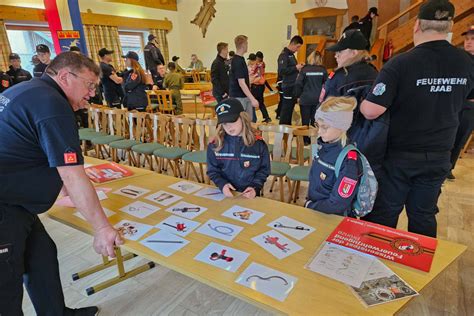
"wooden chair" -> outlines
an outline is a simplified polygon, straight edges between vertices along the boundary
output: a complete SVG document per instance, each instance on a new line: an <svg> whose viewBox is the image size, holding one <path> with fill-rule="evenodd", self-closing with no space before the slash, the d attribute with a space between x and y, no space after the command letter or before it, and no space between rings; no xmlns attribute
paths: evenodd
<svg viewBox="0 0 474 316"><path fill-rule="evenodd" d="M174 116L172 119L173 129L174 127L172 140L173 142L173 146L163 148L155 150L153 153L160 172L164 169L163 167L171 166L175 177L183 177L179 165L179 163L183 155L190 152L193 146L193 137L195 125L195 120L180 116Z"/></svg>
<svg viewBox="0 0 474 316"><path fill-rule="evenodd" d="M152 99L156 97L156 94L154 90L146 90L146 92L148 103L146 110L149 114L150 113L156 112L156 109L158 109L158 105L159 106L157 102L153 102L154 100Z"/></svg>
<svg viewBox="0 0 474 316"><path fill-rule="evenodd" d="M209 183L209 181L206 181L207 177L205 177L203 167L207 161L207 148L210 137L214 137L216 135L217 123L217 119L212 119L204 120L196 119L196 127L198 131L199 143L199 150L184 154L182 159L185 163L185 175L188 180L190 176L190 171L192 170L196 178L200 182L205 182ZM194 165L196 162L199 166L201 178L200 179L198 175Z"/></svg>
<svg viewBox="0 0 474 316"><path fill-rule="evenodd" d="M291 167L289 163L290 161L293 132L292 126L281 125L262 124L257 127L262 133L263 137L267 144L269 144L270 136L273 136L273 144L270 146L271 150L270 154L272 159L271 164L271 171L270 175L273 176L270 192L272 192L275 183L278 179L280 182L280 201L284 202L284 184L283 182L286 174Z"/></svg>
<svg viewBox="0 0 474 316"><path fill-rule="evenodd" d="M318 129L311 126L304 126L293 131L293 136L296 137L296 154L298 166L292 168L285 174L289 182L290 189L290 193L288 199L289 204L293 199L293 203L296 203L296 201L299 197L299 193L301 181L309 182L309 174L311 167L312 161L312 157L309 159L307 159L305 152L304 137L310 137L311 141L311 146L317 146ZM309 161L308 165L305 165L305 161Z"/></svg>
<svg viewBox="0 0 474 316"><path fill-rule="evenodd" d="M211 82L211 70L206 70L205 81L207 82Z"/></svg>
<svg viewBox="0 0 474 316"><path fill-rule="evenodd" d="M103 110L106 117L107 123L107 131L108 135L96 137L91 140L92 144L95 146L96 156L97 158L101 159L105 158L103 154L103 149L108 153L106 146L111 143L115 141L122 140L126 137L127 131L127 126L126 115L127 111L122 109L112 109L108 108ZM111 158L115 158L114 161L116 161L116 156Z"/></svg>
<svg viewBox="0 0 474 316"><path fill-rule="evenodd" d="M474 131L469 137L465 145L461 151L460 154L459 158L462 158L464 154L465 153L466 153L470 146L470 144L473 139Z"/></svg>
<svg viewBox="0 0 474 316"><path fill-rule="evenodd" d="M136 145L142 144L146 141L147 123L148 114L143 112L131 111L127 113L126 118L128 121L128 129L129 139L125 139L117 141L111 142L109 145L111 152L112 157L116 159L118 156L117 154L118 150L122 150L126 153L128 162L130 166L138 166L139 165L135 158L132 152L132 147Z"/></svg>
<svg viewBox="0 0 474 316"><path fill-rule="evenodd" d="M207 111L209 109L211 113L211 117L215 117L215 106L216 108L218 102L217 101L214 96L213 97L212 91L202 91L200 94L201 102L204 107L204 110L202 118L204 119Z"/></svg>
<svg viewBox="0 0 474 316"><path fill-rule="evenodd" d="M199 83L201 81L200 78L200 73L198 71L194 70L191 73L193 82L195 83Z"/></svg>
<svg viewBox="0 0 474 316"><path fill-rule="evenodd" d="M147 143L135 145L131 148L135 155L135 161L137 162L137 166L141 166L141 155L145 156L144 157L144 166L148 162L150 170L153 170L153 152L158 149L164 148L165 146L166 135L170 132L170 128L171 116L166 114L148 114L148 119L152 121L152 131L149 138L147 139Z"/></svg>
<svg viewBox="0 0 474 316"><path fill-rule="evenodd" d="M82 143L82 147L84 156L88 155L88 149L91 139L102 136L107 136L107 121L106 116L104 113L104 106L98 105L91 105L88 109L88 124L89 128L83 128L79 129L79 137Z"/></svg>
<svg viewBox="0 0 474 316"><path fill-rule="evenodd" d="M176 105L173 104L173 99L171 91L167 90L156 90L154 92L157 98L158 104L158 108L159 112L164 113L175 114L175 111Z"/></svg>

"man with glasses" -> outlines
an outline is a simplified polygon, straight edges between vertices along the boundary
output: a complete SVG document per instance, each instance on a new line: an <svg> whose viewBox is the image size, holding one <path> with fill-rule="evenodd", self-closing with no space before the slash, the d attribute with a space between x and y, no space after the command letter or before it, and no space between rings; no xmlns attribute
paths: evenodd
<svg viewBox="0 0 474 316"><path fill-rule="evenodd" d="M110 223L104 213L94 189L85 173L74 112L84 106L95 93L100 71L99 67L88 57L70 52L66 52L57 56L51 63L42 76L11 88L0 96L0 184L0 267L0 315L22 315L23 283L27 289L37 315L96 315L99 310L95 306L78 309L70 309L65 306L58 265L56 247L37 215L50 209L60 193L69 195L77 208L94 229L94 248L99 254L114 257L114 246L122 243L120 236Z"/></svg>

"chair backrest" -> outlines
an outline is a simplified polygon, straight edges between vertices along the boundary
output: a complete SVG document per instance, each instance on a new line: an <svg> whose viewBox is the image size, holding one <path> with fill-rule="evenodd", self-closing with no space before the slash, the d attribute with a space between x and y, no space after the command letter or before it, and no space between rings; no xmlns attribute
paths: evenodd
<svg viewBox="0 0 474 316"><path fill-rule="evenodd" d="M172 137L168 138L170 136L171 136L170 130L171 124L170 125L171 120L171 116L166 114L153 114L152 118L153 122L153 134L152 141L155 142L165 145L165 143Z"/></svg>
<svg viewBox="0 0 474 316"><path fill-rule="evenodd" d="M96 132L107 132L107 118L104 112L105 107L98 105L91 105L88 110L88 120L89 126L90 128L94 128Z"/></svg>
<svg viewBox="0 0 474 316"><path fill-rule="evenodd" d="M211 82L211 70L206 70L205 81L207 82Z"/></svg>
<svg viewBox="0 0 474 316"><path fill-rule="evenodd" d="M173 107L173 100L171 91L167 90L156 90L154 92L157 98L158 104L158 108L160 112L171 112L174 110Z"/></svg>
<svg viewBox="0 0 474 316"><path fill-rule="evenodd" d="M199 143L199 150L203 151L207 149L208 142L210 137L212 137L216 136L217 124L217 120L215 119L210 119L204 120L200 119L196 119L196 126L198 131Z"/></svg>
<svg viewBox="0 0 474 316"><path fill-rule="evenodd" d="M152 96L156 96L155 91L151 90L146 90L146 92L148 103L146 110L150 113L154 112L154 109L157 108L158 108L158 104L152 102Z"/></svg>
<svg viewBox="0 0 474 316"><path fill-rule="evenodd" d="M192 74L192 78L194 83L199 83L200 81L200 75L198 71L194 70L193 70L191 74Z"/></svg>
<svg viewBox="0 0 474 316"><path fill-rule="evenodd" d="M258 130L262 131L262 136L267 144L273 143L273 148L271 153L273 161L286 162L290 163L292 145L293 133L294 128L290 126L286 125L280 125L262 124L258 126ZM271 138L273 138L273 142L271 142Z"/></svg>
<svg viewBox="0 0 474 316"><path fill-rule="evenodd" d="M173 147L179 147L185 149L192 150L193 144L193 137L195 129L195 120L181 116L174 116L171 118L174 128L173 135L174 133L173 142Z"/></svg>
<svg viewBox="0 0 474 316"><path fill-rule="evenodd" d="M318 133L318 128L310 126L302 126L293 130L293 135L296 139L296 160L299 165L304 165L305 161L304 155L304 151L305 147L304 140L305 137L309 137L311 142L311 146L316 145L317 141ZM310 166L312 162L312 158L310 154L309 161Z"/></svg>
<svg viewBox="0 0 474 316"><path fill-rule="evenodd" d="M122 136L126 137L128 124L127 122L126 115L127 111L122 109L111 109L109 108L104 110L104 112L107 117L108 134L113 135Z"/></svg>
<svg viewBox="0 0 474 316"><path fill-rule="evenodd" d="M145 142L146 138L147 128L147 122L148 114L143 112L131 111L127 113L129 133L129 138L132 140L136 140L141 142Z"/></svg>

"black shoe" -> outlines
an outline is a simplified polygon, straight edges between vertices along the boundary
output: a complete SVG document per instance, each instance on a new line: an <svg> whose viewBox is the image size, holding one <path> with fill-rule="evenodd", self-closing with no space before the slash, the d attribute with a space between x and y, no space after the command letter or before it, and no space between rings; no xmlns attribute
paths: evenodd
<svg viewBox="0 0 474 316"><path fill-rule="evenodd" d="M76 309L68 308L66 307L65 313L64 314L70 316L68 315L75 316L94 316L99 314L99 310L97 306L88 306L90 307L85 307Z"/></svg>
<svg viewBox="0 0 474 316"><path fill-rule="evenodd" d="M456 179L454 175L453 176L452 171L450 171L447 177L448 180L455 180Z"/></svg>
<svg viewBox="0 0 474 316"><path fill-rule="evenodd" d="M271 118L267 118L263 120L263 123L268 123L272 122Z"/></svg>

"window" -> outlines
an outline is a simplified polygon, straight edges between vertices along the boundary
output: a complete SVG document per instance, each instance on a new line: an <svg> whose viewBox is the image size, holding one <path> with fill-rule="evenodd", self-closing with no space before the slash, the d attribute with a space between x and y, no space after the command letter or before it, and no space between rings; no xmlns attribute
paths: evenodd
<svg viewBox="0 0 474 316"><path fill-rule="evenodd" d="M144 32L132 32L120 31L119 34L120 42L123 52L124 56L128 51L132 51L136 52L139 56L139 62L141 66L145 69L145 63L143 51L144 47Z"/></svg>
<svg viewBox="0 0 474 316"><path fill-rule="evenodd" d="M22 68L29 71L32 75L34 66L32 63L32 57L36 54L35 49L37 44L45 44L50 48L52 59L55 55L54 46L51 33L47 27L35 26L6 25L8 39L13 53L17 53L20 57L22 62Z"/></svg>

